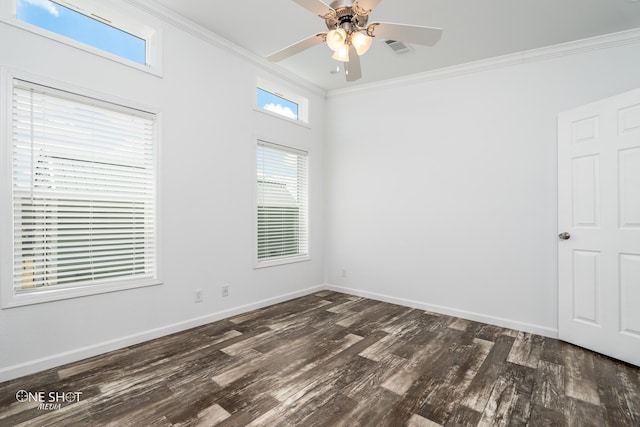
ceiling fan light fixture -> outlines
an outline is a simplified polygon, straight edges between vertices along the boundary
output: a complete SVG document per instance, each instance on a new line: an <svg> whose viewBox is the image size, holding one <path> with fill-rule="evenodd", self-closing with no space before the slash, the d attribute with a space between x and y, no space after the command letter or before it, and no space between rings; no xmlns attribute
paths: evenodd
<svg viewBox="0 0 640 427"><path fill-rule="evenodd" d="M420 44L426 46L433 46L441 39L442 29L417 25L383 22L369 22L371 11L383 0L293 0L293 1L324 20L327 30L323 32L319 32L272 54L266 57L269 61L277 62L320 44L326 44L333 51L332 58L343 63L342 67L345 72L347 82L357 81L362 77L360 57L370 49L374 38L385 40L395 52L400 54L403 45L405 51L410 51L410 46L402 43ZM624 0L631 2L640 2L640 0ZM393 40L393 44L388 43Z"/></svg>
<svg viewBox="0 0 640 427"><path fill-rule="evenodd" d="M328 47L335 52L336 52L344 46L346 41L347 35L346 31L343 28L340 28L329 31L327 35L326 40Z"/></svg>
<svg viewBox="0 0 640 427"><path fill-rule="evenodd" d="M355 31L351 36L351 41L358 55L361 56L366 53L372 44L373 38L367 35L360 31Z"/></svg>
<svg viewBox="0 0 640 427"><path fill-rule="evenodd" d="M336 50L332 56L332 58L338 61L345 62L349 62L349 47L347 44L343 44L340 48Z"/></svg>

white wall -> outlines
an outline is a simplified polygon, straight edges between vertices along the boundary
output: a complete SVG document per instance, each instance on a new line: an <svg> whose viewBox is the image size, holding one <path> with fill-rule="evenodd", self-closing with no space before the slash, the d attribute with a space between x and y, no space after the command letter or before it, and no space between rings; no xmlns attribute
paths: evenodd
<svg viewBox="0 0 640 427"><path fill-rule="evenodd" d="M164 285L153 287L0 310L0 381L172 332L306 292L326 282L348 291L553 335L557 326L556 231L556 113L640 85L640 63L636 44L428 82L369 90L330 98L328 104L314 89L280 81L311 100L310 130L252 110L256 77L281 81L252 62L164 23L164 78L160 78L0 23L0 66L9 67L158 107L163 113L163 161L161 170L163 203ZM255 136L310 150L311 216L311 261L260 270L253 270L253 177ZM204 288L204 303L193 303L193 289ZM231 284L231 297L220 298L220 285Z"/></svg>
<svg viewBox="0 0 640 427"><path fill-rule="evenodd" d="M0 65L158 107L163 115L161 186L164 210L162 229L164 241L164 285L16 308L0 310L0 381L178 330L305 292L324 283L323 212L323 174L324 98L317 89L301 87L277 78L252 62L164 23L164 77L160 78L13 27L0 22ZM282 144L290 144L310 151L310 241L311 261L257 270L253 269L253 203L256 136ZM278 82L309 98L311 106L310 129L253 110L257 76ZM193 290L204 289L204 303L194 303ZM231 284L230 297L222 299L221 284Z"/></svg>
<svg viewBox="0 0 640 427"><path fill-rule="evenodd" d="M556 119L558 112L640 86L640 43L511 66L466 75L330 95L327 106L326 177L326 223L327 283L350 292L553 336L557 333L557 190Z"/></svg>

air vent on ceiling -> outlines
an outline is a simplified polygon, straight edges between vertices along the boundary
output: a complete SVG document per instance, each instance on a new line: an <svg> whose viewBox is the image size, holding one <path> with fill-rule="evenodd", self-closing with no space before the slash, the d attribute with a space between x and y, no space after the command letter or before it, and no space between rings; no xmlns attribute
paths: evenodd
<svg viewBox="0 0 640 427"><path fill-rule="evenodd" d="M400 41L390 40L385 40L385 42L396 54L401 55L407 54L413 51L412 47Z"/></svg>

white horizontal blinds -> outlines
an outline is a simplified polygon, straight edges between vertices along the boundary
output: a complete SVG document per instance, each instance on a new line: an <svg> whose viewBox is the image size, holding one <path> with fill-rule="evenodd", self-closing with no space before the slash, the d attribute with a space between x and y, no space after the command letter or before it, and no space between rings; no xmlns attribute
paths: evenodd
<svg viewBox="0 0 640 427"><path fill-rule="evenodd" d="M259 141L257 151L257 248L258 260L266 260L304 255L308 255L308 158L307 153Z"/></svg>
<svg viewBox="0 0 640 427"><path fill-rule="evenodd" d="M42 290L55 286L64 287L155 277L156 266L154 161L153 138L154 115L18 80L14 80L13 101L13 154L12 161L14 254L13 259L14 292L21 293Z"/></svg>

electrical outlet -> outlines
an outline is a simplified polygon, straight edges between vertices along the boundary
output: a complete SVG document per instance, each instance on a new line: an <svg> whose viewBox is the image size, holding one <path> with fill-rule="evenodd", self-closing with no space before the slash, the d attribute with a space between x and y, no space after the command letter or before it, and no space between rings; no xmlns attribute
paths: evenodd
<svg viewBox="0 0 640 427"><path fill-rule="evenodd" d="M229 285L223 285L221 289L222 289L222 297L228 297L229 295Z"/></svg>
<svg viewBox="0 0 640 427"><path fill-rule="evenodd" d="M203 301L203 291L202 289L198 289L194 291L194 301L195 303L199 303Z"/></svg>
<svg viewBox="0 0 640 427"><path fill-rule="evenodd" d="M347 278L347 271L346 269L342 269L341 273L342 277L343 278Z"/></svg>

